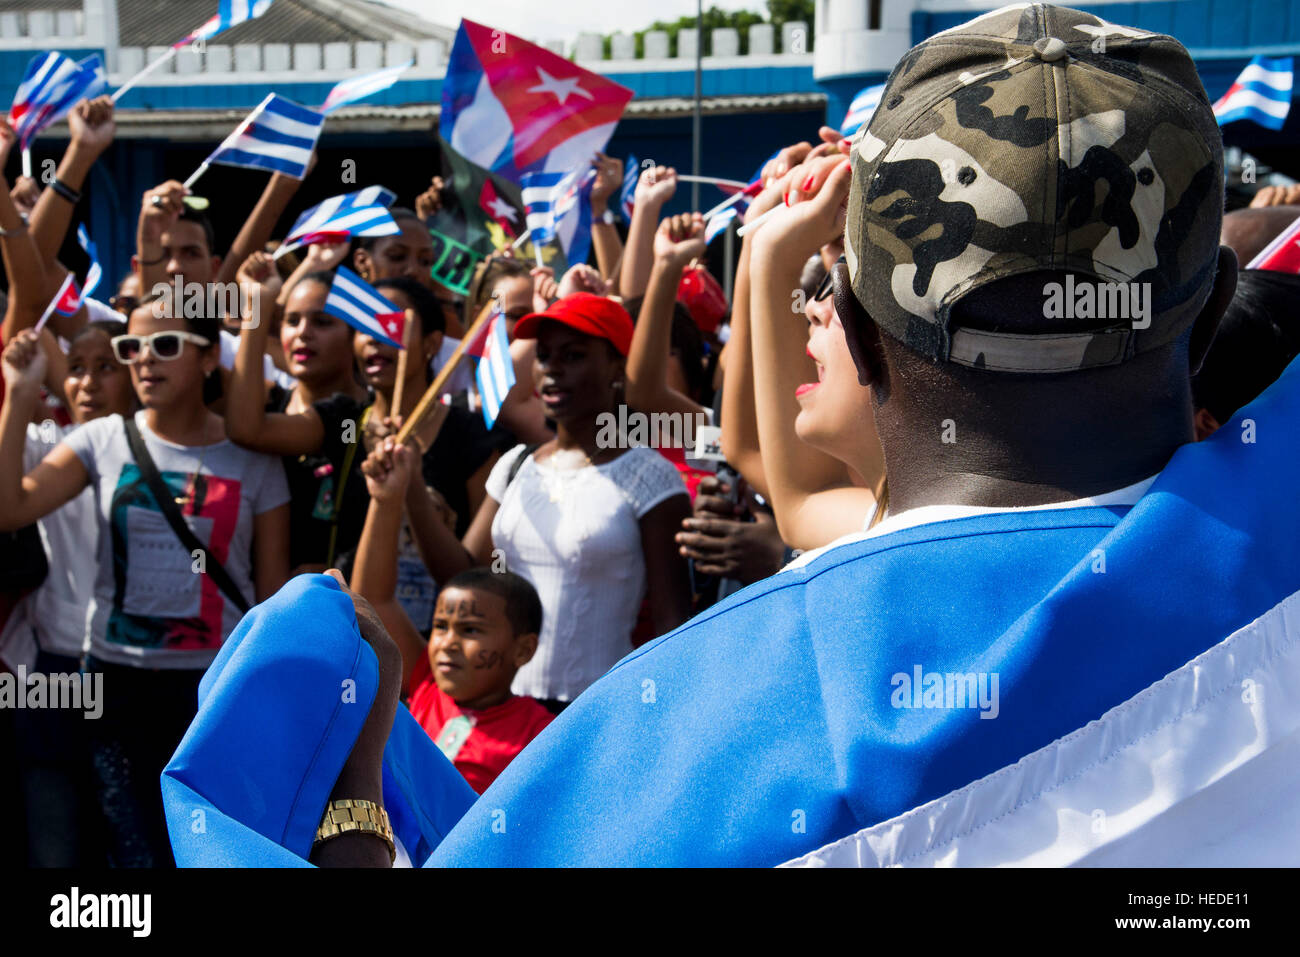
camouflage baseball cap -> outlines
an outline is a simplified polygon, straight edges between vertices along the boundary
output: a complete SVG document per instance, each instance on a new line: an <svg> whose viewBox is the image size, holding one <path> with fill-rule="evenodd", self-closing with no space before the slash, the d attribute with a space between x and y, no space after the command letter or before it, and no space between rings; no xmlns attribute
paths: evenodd
<svg viewBox="0 0 1300 957"><path fill-rule="evenodd" d="M854 293L879 327L917 352L941 361L1005 372L1058 372L1115 364L1173 340L1189 326L1209 296L1215 274L1223 205L1223 158L1220 134L1192 60L1182 44L1167 36L1116 26L1087 13L1051 5L1021 3L986 14L914 46L893 70L872 121L854 140L845 252ZM1045 269L1073 274L1060 296L1045 286L1042 331L1012 333L951 327L951 307L970 292L998 279Z"/></svg>

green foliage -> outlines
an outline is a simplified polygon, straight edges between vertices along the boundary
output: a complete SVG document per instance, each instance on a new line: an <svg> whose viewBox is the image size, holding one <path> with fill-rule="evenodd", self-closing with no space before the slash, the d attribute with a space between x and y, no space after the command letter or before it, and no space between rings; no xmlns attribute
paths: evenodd
<svg viewBox="0 0 1300 957"><path fill-rule="evenodd" d="M711 42L711 31L720 28L735 28L739 34L739 48L741 56L748 54L748 30L753 25L769 21L773 23L779 35L781 25L788 21L802 21L812 25L814 13L814 0L767 0L769 17L750 11L727 12L713 6L703 12L703 55L712 55ZM651 31L662 31L669 34L669 57L677 56L677 38L679 30L693 30L696 26L696 17L680 17L674 22L656 21L647 28L634 33L636 58L644 58L644 35ZM612 50L612 34L603 37L603 56L608 60Z"/></svg>

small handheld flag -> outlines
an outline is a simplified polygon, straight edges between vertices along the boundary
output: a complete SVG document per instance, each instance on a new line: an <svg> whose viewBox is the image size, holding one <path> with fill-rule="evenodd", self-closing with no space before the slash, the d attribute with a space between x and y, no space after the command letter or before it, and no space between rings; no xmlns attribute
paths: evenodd
<svg viewBox="0 0 1300 957"><path fill-rule="evenodd" d="M89 258L90 263L86 273L85 286L81 293L82 297L90 296L97 288L102 278L103 271L98 260L96 245L90 238L84 224L79 224L76 234L78 242Z"/></svg>
<svg viewBox="0 0 1300 957"><path fill-rule="evenodd" d="M325 118L319 113L272 93L233 131L184 184L188 189L212 163L242 167L265 169L299 179L304 177Z"/></svg>
<svg viewBox="0 0 1300 957"><path fill-rule="evenodd" d="M500 197L493 182L490 178L484 178L479 200L480 208L486 213L491 220L501 227L504 234L512 240L519 231L518 212L514 205Z"/></svg>
<svg viewBox="0 0 1300 957"><path fill-rule="evenodd" d="M624 220L630 224L634 206L635 190L641 172L637 158L633 154L629 154L625 166L625 172L621 192L621 209Z"/></svg>
<svg viewBox="0 0 1300 957"><path fill-rule="evenodd" d="M327 115L340 106L363 99L392 86L402 72L412 66L414 61L409 60L398 66L342 81L333 87L320 109L321 113Z"/></svg>
<svg viewBox="0 0 1300 957"><path fill-rule="evenodd" d="M492 429L506 396L516 382L504 318L498 303L489 322L486 335L479 337L473 345L479 349L467 347L467 351L480 357L475 373L476 383L482 402L482 411L486 427Z"/></svg>
<svg viewBox="0 0 1300 957"><path fill-rule="evenodd" d="M403 348L405 325L405 313L345 266L339 266L327 298L324 311L339 318L368 336L399 349Z"/></svg>
<svg viewBox="0 0 1300 957"><path fill-rule="evenodd" d="M527 212L527 222L535 247L558 239L570 265L586 261L590 245L591 217L589 194L596 172L588 165L566 173L531 173L524 176L522 194Z"/></svg>
<svg viewBox="0 0 1300 957"><path fill-rule="evenodd" d="M83 295L78 287L73 274L69 271L58 291L34 327L34 331L39 333L52 315L57 312L61 317L72 317L82 305Z"/></svg>
<svg viewBox="0 0 1300 957"><path fill-rule="evenodd" d="M112 98L115 103L128 91L175 56L179 49L188 45L203 42L231 27L260 16L269 8L273 0L220 0L218 12L196 30L177 41L161 56L148 65L115 91Z"/></svg>
<svg viewBox="0 0 1300 957"><path fill-rule="evenodd" d="M24 78L16 91L9 115L9 122L18 136L20 147L25 150L40 132L63 117L82 99L99 95L106 86L102 61L97 54L77 62L55 51L34 57L30 62Z"/></svg>
<svg viewBox="0 0 1300 957"><path fill-rule="evenodd" d="M400 230L387 208L396 200L396 194L382 186L372 186L355 192L330 198L302 213L298 218L276 254L276 258L303 246L321 242L335 242L354 237L372 237L398 234Z"/></svg>
<svg viewBox="0 0 1300 957"><path fill-rule="evenodd" d="M854 135L859 129L869 123L879 103L885 87L883 83L867 87L857 93L852 100L845 118L840 127L840 133L847 137Z"/></svg>
<svg viewBox="0 0 1300 957"><path fill-rule="evenodd" d="M1300 275L1300 219L1297 219L1274 239L1253 259L1244 267L1248 269L1261 269Z"/></svg>
<svg viewBox="0 0 1300 957"><path fill-rule="evenodd" d="M1293 82L1293 58L1255 56L1225 93L1211 108L1220 126L1238 120L1247 119L1274 130L1282 129L1289 112Z"/></svg>

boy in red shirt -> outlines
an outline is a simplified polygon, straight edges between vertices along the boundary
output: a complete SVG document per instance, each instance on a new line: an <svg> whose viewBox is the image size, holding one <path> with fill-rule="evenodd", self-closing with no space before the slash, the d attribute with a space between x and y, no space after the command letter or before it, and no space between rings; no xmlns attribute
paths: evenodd
<svg viewBox="0 0 1300 957"><path fill-rule="evenodd" d="M542 618L542 606L533 585L514 573L478 568L459 573L444 584L437 601L430 638L427 647L395 597L397 541L405 498L425 492L419 472L411 469L409 451L386 442L363 465L371 500L353 571L352 588L371 602L404 655L404 689L411 713L476 792L482 793L513 759L554 717L533 698L513 695L511 685L517 671L536 651Z"/></svg>

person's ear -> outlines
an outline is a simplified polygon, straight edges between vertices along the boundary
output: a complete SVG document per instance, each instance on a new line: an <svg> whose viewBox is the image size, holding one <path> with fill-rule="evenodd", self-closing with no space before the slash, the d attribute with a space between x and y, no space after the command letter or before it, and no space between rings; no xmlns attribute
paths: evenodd
<svg viewBox="0 0 1300 957"><path fill-rule="evenodd" d="M836 312L845 333L846 343L857 370L859 384L864 387L885 384L885 372L878 328L857 299L852 290L846 265L836 264L833 268L836 273L833 298Z"/></svg>
<svg viewBox="0 0 1300 957"><path fill-rule="evenodd" d="M539 635L534 632L515 635L514 663L517 669L528 663L535 655L538 645Z"/></svg>
<svg viewBox="0 0 1300 957"><path fill-rule="evenodd" d="M1219 246L1218 268L1209 298L1193 323L1189 345L1189 365L1192 376L1198 373L1211 346L1219 324L1235 293L1238 274L1238 261L1235 253L1229 246Z"/></svg>
<svg viewBox="0 0 1300 957"><path fill-rule="evenodd" d="M373 275L372 262L369 251L359 247L355 252L353 258L355 270L360 277L367 282L373 282Z"/></svg>
<svg viewBox="0 0 1300 957"><path fill-rule="evenodd" d="M205 377L212 375L215 370L219 367L220 361L220 346L215 344L213 346L207 347L201 352L200 359L200 367Z"/></svg>
<svg viewBox="0 0 1300 957"><path fill-rule="evenodd" d="M1221 425L1210 411L1205 408L1198 408L1195 412L1194 419L1195 441L1202 441L1219 429Z"/></svg>

